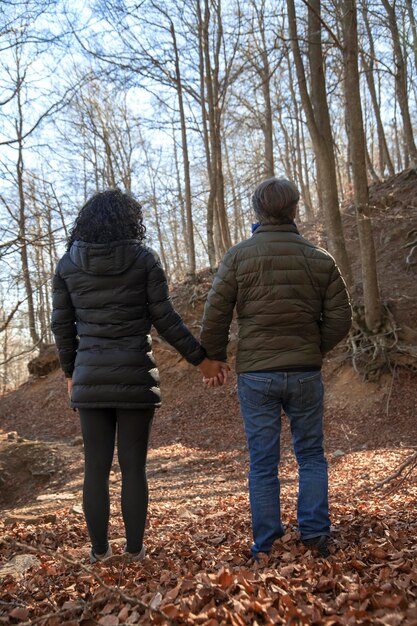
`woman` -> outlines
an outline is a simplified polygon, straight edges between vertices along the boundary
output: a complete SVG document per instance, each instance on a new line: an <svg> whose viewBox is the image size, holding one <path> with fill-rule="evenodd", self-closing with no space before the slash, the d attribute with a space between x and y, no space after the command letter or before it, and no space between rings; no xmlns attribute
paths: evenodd
<svg viewBox="0 0 417 626"><path fill-rule="evenodd" d="M85 471L83 493L83 506L92 546L90 556L91 563L112 555L107 536L110 507L108 482L113 456L117 428L118 455L122 476L122 512L126 534L126 551L133 560L140 560L146 555L143 540L147 512L148 492L145 467L149 435L155 408L160 406L159 376L151 347L151 324L190 363L198 367L205 377L221 376L226 364L205 359L205 351L184 324L170 301L166 278L157 255L143 244L145 236L141 205L131 196L116 189L95 194L80 211L68 240L67 251L58 262L53 281L53 309L51 326L58 349L61 366L67 378L71 407L79 410L85 455Z"/></svg>

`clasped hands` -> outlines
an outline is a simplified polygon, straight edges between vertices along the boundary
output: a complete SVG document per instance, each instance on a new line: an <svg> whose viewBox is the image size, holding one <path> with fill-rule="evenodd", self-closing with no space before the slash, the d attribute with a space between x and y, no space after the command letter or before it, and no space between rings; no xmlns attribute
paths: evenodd
<svg viewBox="0 0 417 626"><path fill-rule="evenodd" d="M228 364L222 361L212 360L206 358L196 367L202 372L203 376L203 381L207 386L212 387L217 387L227 383L228 381L228 375L230 371L230 368Z"/></svg>

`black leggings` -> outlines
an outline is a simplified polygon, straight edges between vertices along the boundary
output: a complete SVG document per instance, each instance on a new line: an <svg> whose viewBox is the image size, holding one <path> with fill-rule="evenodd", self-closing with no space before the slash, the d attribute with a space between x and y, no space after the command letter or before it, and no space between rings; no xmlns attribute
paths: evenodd
<svg viewBox="0 0 417 626"><path fill-rule="evenodd" d="M126 550L133 553L141 551L147 513L148 499L148 488L146 474L146 462L148 443L154 409L90 408L92 409L79 408L84 443L85 467L83 494L83 507L94 554L104 554L108 548L108 527L110 510L109 487L109 477L114 453L116 428L117 424L118 456L122 477L122 512L126 535Z"/></svg>

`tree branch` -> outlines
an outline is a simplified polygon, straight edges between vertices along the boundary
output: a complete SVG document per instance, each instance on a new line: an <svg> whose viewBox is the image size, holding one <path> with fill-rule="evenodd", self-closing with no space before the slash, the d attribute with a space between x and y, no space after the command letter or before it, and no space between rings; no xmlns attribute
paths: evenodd
<svg viewBox="0 0 417 626"><path fill-rule="evenodd" d="M129 603L133 606L137 606L149 611L156 613L163 618L170 624L174 621L165 613L161 609L155 608L137 598L127 595L119 588L107 584L100 575L96 573L93 568L89 567L78 561L73 560L54 550L54 551L45 549L35 548L29 545L16 541L12 541L15 546L24 550L35 554L39 554L59 559L69 565L79 568L94 578L99 584L103 588L111 593L120 597L124 602ZM21 623L20 626L30 626L34 623L32 619ZM129 562L125 558L124 563Z"/></svg>
<svg viewBox="0 0 417 626"><path fill-rule="evenodd" d="M6 319L0 327L0 333L4 331L7 327L11 321L17 311L19 307L23 302L24 301L18 301L16 305L12 311L9 314Z"/></svg>
<svg viewBox="0 0 417 626"><path fill-rule="evenodd" d="M405 468L412 464L417 464L417 450L403 462L394 473L389 476L383 480L376 483L375 486L370 489L370 491L374 491L395 479L402 473Z"/></svg>

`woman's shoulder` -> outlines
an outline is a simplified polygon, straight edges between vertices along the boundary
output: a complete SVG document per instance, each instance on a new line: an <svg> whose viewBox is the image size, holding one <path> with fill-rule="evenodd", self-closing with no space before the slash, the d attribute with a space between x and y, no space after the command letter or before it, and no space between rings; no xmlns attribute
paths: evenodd
<svg viewBox="0 0 417 626"><path fill-rule="evenodd" d="M154 249L150 247L145 244L141 243L140 245L141 251L141 256L150 267L154 266L156 264L162 264L158 253Z"/></svg>
<svg viewBox="0 0 417 626"><path fill-rule="evenodd" d="M55 270L55 274L60 274L67 264L72 262L71 261L68 249L58 260L56 263Z"/></svg>

